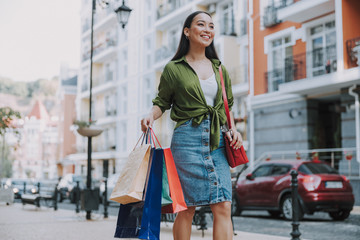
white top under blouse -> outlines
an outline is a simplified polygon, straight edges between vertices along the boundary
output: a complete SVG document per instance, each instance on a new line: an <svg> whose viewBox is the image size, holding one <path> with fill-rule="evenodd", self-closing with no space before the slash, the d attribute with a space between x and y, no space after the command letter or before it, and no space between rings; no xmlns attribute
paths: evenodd
<svg viewBox="0 0 360 240"><path fill-rule="evenodd" d="M213 75L207 79L205 80L199 79L201 87L205 97L208 106L214 106L215 99L218 91L218 85L216 81L215 75L213 72Z"/></svg>

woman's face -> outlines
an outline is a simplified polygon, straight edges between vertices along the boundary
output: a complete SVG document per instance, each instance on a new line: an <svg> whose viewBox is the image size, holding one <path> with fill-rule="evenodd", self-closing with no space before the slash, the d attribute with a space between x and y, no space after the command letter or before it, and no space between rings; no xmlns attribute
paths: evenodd
<svg viewBox="0 0 360 240"><path fill-rule="evenodd" d="M190 42L191 45L198 45L204 47L208 47L212 42L215 34L214 25L210 16L204 13L199 13L201 14L196 15L193 20L191 24L190 28L186 28L184 29L184 33L188 38Z"/></svg>

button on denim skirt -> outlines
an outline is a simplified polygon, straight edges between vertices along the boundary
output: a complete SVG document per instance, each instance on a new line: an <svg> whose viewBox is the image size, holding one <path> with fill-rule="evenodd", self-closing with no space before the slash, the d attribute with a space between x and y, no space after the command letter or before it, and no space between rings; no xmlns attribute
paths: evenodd
<svg viewBox="0 0 360 240"><path fill-rule="evenodd" d="M210 152L210 119L206 119L198 126L193 126L190 120L179 126L174 131L171 144L171 149L180 180L187 206L195 206L208 205L226 201L231 201L232 197L232 191L230 169L226 157L223 136L220 136L220 146L216 149Z"/></svg>

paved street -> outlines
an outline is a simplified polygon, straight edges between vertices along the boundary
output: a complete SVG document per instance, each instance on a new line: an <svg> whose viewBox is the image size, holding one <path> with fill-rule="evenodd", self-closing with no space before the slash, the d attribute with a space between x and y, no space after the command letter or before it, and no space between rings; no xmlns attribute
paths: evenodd
<svg viewBox="0 0 360 240"><path fill-rule="evenodd" d="M329 239L358 240L360 235L360 207L356 207L348 219L344 221L332 221L327 213L316 213L313 215L305 215L304 219L300 222L300 231L303 239ZM291 222L286 221L281 218L273 218L265 211L244 211L240 217L234 217L235 230L263 234L268 234L278 236L289 237L292 229ZM110 216L116 216L117 214L118 208L116 204L112 204L108 209ZM60 208L74 210L76 206L66 201L64 203L60 203ZM211 217L207 215L208 227L211 227ZM96 213L103 214L103 210L102 208Z"/></svg>
<svg viewBox="0 0 360 240"><path fill-rule="evenodd" d="M0 205L0 240L15 239L13 240L24 239L28 240L37 239L51 239L44 236L56 236L56 238L51 237L52 240L63 239L69 240L74 239L113 239L113 235L116 223L116 219L118 208L116 204L109 206L109 219L103 219L103 209L101 204L99 211L94 211L92 215L92 221L85 221L85 212L75 213L75 206L67 200L59 204L59 210L55 212L54 210L44 207L37 209L35 206L29 205L22 206L17 199L15 204L9 207L4 205ZM306 214L300 225L301 239L314 239L318 240L327 239L358 240L360 235L360 207L356 207L348 219L344 221L332 221L327 213L317 213L312 216ZM240 217L234 217L234 221L235 229L238 234L235 239L290 239L291 223L280 218L271 218L266 211L244 211ZM172 239L171 234L171 229L172 223L162 223L162 239ZM207 219L209 230L205 232L205 239L211 239L211 217L207 214ZM201 239L201 231L194 226L192 239ZM81 234L90 232L89 237L85 238ZM34 228L41 228L35 231Z"/></svg>
<svg viewBox="0 0 360 240"><path fill-rule="evenodd" d="M90 240L100 240L114 239L113 236L116 224L116 216L110 216L107 220L98 214L93 214L93 220L89 221L85 220L85 213L83 212L76 214L72 211L60 209L57 212L52 209L44 207L38 208L32 205L23 205L16 203L7 207L5 204L0 204L0 240L79 240L83 239ZM284 240L288 238L277 236L259 234L248 232L236 231L237 235L234 236L234 240L246 239L249 240ZM161 228L161 234L160 238L163 240L171 240L172 236L171 229L173 224L169 223L162 223ZM191 240L198 240L202 239L206 240L211 239L212 232L210 228L205 233L204 239L201 235L201 232L196 230L194 226Z"/></svg>

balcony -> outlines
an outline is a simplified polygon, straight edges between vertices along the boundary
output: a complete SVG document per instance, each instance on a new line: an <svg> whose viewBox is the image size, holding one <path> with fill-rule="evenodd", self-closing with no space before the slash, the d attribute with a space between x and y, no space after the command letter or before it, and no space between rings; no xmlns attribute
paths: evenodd
<svg viewBox="0 0 360 240"><path fill-rule="evenodd" d="M175 51L170 49L166 46L161 46L163 47L158 48L155 53L155 62L158 63L164 60L166 60L171 57L174 56L175 52Z"/></svg>
<svg viewBox="0 0 360 240"><path fill-rule="evenodd" d="M171 1L167 1L163 4L160 4L157 10L157 19L159 19L178 9L187 4L191 2L193 0L172 0L174 1L169 0Z"/></svg>
<svg viewBox="0 0 360 240"><path fill-rule="evenodd" d="M288 1L284 0L277 8L277 19L280 21L304 22L331 12L335 11L335 5L334 0L308 0Z"/></svg>
<svg viewBox="0 0 360 240"><path fill-rule="evenodd" d="M115 39L106 39L105 41L98 44L94 46L93 47L93 57L97 56L98 55L106 50L111 49L109 48L117 46L117 43ZM82 61L84 62L90 59L90 50L89 50L84 53L83 53L82 57Z"/></svg>
<svg viewBox="0 0 360 240"><path fill-rule="evenodd" d="M337 68L337 62L336 47L337 46L333 45L325 48L318 48L308 52L288 57L284 60L285 64L284 68L275 69L271 71L265 73L265 80L267 87L267 92L273 92L279 90L279 85L285 83L307 78L319 76L331 73L336 72Z"/></svg>
<svg viewBox="0 0 360 240"><path fill-rule="evenodd" d="M234 23L234 18L222 17L220 21L220 25L221 33L222 35L235 36L236 36L235 28Z"/></svg>
<svg viewBox="0 0 360 240"><path fill-rule="evenodd" d="M348 66L349 68L353 68L359 66L360 66L360 37L356 37L358 38L351 39L346 41L346 46L348 58L347 60Z"/></svg>
<svg viewBox="0 0 360 240"><path fill-rule="evenodd" d="M248 33L247 24L247 20L248 19L244 18L240 20L240 36L244 36L245 35Z"/></svg>
<svg viewBox="0 0 360 240"><path fill-rule="evenodd" d="M263 25L268 28L271 27L272 27L280 23L280 22L277 17L277 13L278 7L277 9L274 5L270 5L265 8L263 19Z"/></svg>

